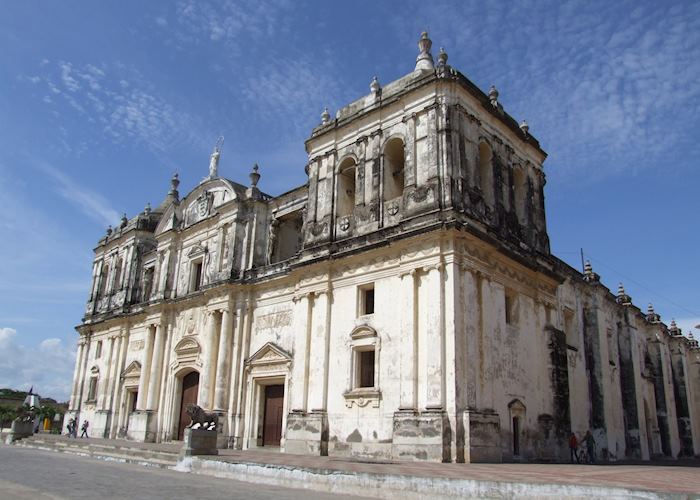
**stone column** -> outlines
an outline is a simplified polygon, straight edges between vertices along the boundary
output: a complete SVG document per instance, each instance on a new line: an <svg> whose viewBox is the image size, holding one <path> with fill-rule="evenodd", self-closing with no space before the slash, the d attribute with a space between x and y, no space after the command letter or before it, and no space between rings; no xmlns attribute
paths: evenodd
<svg viewBox="0 0 700 500"><path fill-rule="evenodd" d="M444 376L443 369L444 347L444 328L442 311L444 307L444 293L442 285L443 267L442 262L434 265L426 267L427 274L424 279L427 290L426 296L430 302L425 305L425 342L426 350L425 365L426 387L426 409L444 409Z"/></svg>
<svg viewBox="0 0 700 500"><path fill-rule="evenodd" d="M227 409L227 394L230 371L231 337L232 331L231 313L226 309L221 310L221 329L219 341L217 365L216 366L216 379L214 397L214 409L223 411Z"/></svg>
<svg viewBox="0 0 700 500"><path fill-rule="evenodd" d="M416 182L416 130L416 115L415 113L405 119L406 123L405 161L404 166L405 186L415 186Z"/></svg>
<svg viewBox="0 0 700 500"><path fill-rule="evenodd" d="M119 425L119 423L122 419L122 415L115 415L122 409L119 405L119 397L121 386L121 374L124 369L125 358L128 346L128 330L120 333L119 338L118 357L112 391L112 397L110 405L115 414L112 419L112 425L110 431L109 438L112 439L116 438ZM129 410L125 409L122 413L125 413Z"/></svg>
<svg viewBox="0 0 700 500"><path fill-rule="evenodd" d="M318 293L313 303L313 323L311 331L310 344L309 348L310 352L310 359L314 361L308 366L309 376L309 383L307 397L308 404L311 411L318 410L325 410L324 402L325 378L327 363L327 350L326 346L329 333L327 330L327 307L329 299L329 291L324 291Z"/></svg>
<svg viewBox="0 0 700 500"><path fill-rule="evenodd" d="M158 410L158 399L160 384L160 379L164 347L164 339L163 328L160 324L155 326L155 337L150 370L147 401L146 406L146 410Z"/></svg>
<svg viewBox="0 0 700 500"><path fill-rule="evenodd" d="M102 410L106 409L105 404L108 399L111 378L113 372L112 368L113 360L113 350L115 337L113 336L108 339L109 341L106 358L107 360L105 373L102 378L98 392L98 404L97 408Z"/></svg>
<svg viewBox="0 0 700 500"><path fill-rule="evenodd" d="M214 387L218 342L218 337L217 333L218 329L217 319L218 311L210 311L209 316L208 332L207 337L207 346L205 354L204 376L200 383L200 389L198 399L198 404L202 407L209 410L212 409L212 395Z"/></svg>
<svg viewBox="0 0 700 500"><path fill-rule="evenodd" d="M303 412L307 410L307 399L306 399L308 383L309 349L309 340L311 324L311 299L308 293L294 297L294 308L293 327L295 332L294 341L295 362L292 365L292 383L289 409Z"/></svg>
<svg viewBox="0 0 700 500"><path fill-rule="evenodd" d="M668 344L661 343L659 346L661 362L661 369L663 381L668 426L669 430L669 442L671 454L675 458L680 451L680 439L678 427L674 390L672 377L671 358Z"/></svg>
<svg viewBox="0 0 700 500"><path fill-rule="evenodd" d="M170 389L170 385L173 381L173 377L169 377L169 367L172 344L174 325L172 321L165 327L165 346L163 358L162 367L160 378L160 389L158 399L158 408L159 410L157 420L158 437L156 441L159 442L170 438L167 435L168 424L171 410L170 405L171 401L168 400L166 396Z"/></svg>
<svg viewBox="0 0 700 500"><path fill-rule="evenodd" d="M243 372L242 345L242 336L244 327L245 309L242 304L236 304L237 313L233 316L237 318L236 334L233 335L233 345L232 360L230 370L229 419L229 427L231 436L232 436L230 445L235 448L240 448L240 440L237 439L236 429L240 427L239 421L240 417L238 410L239 405L238 394Z"/></svg>
<svg viewBox="0 0 700 500"><path fill-rule="evenodd" d="M416 304L417 297L416 282L416 269L400 273L400 300L402 314L401 318L400 341L401 348L400 361L400 399L399 410L417 410L417 359L418 335L416 316L417 309Z"/></svg>
<svg viewBox="0 0 700 500"><path fill-rule="evenodd" d="M76 402L78 399L78 392L80 384L80 378L79 378L81 370L83 356L84 354L84 343L81 338L78 343L78 347L74 371L73 379L69 409L72 410L76 409Z"/></svg>
<svg viewBox="0 0 700 500"><path fill-rule="evenodd" d="M91 333L83 339L83 352L80 371L78 379L78 387L76 405L75 409L79 411L82 403L83 396L85 384L85 379L87 372L87 365L89 354L90 343L90 339Z"/></svg>
<svg viewBox="0 0 700 500"><path fill-rule="evenodd" d="M154 326L149 325L146 331L146 335L144 353L142 360L141 372L140 377L138 391L136 407L137 410L145 410L147 403L147 394L150 371L150 365L153 348Z"/></svg>

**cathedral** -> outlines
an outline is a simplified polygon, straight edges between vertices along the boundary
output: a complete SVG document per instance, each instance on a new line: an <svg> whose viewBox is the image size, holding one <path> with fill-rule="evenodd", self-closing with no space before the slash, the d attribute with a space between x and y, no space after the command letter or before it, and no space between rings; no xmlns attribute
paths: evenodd
<svg viewBox="0 0 700 500"><path fill-rule="evenodd" d="M525 122L519 123L505 111L493 86L486 94L452 66L442 48L435 61L427 33L422 33L414 71L384 86L374 77L366 94L332 114L325 109L306 142L306 183L276 197L264 193L259 186L263 173L256 164L243 185L219 174L220 142L210 157L208 176L186 195L179 194L176 174L163 201L107 230L95 249L89 298L81 324L68 419L90 420L92 436L148 442L179 441L190 421L184 409L194 403L219 415L218 447L240 449L269 448L288 453L359 457L374 460L417 460L447 462L569 461L568 436L592 432L599 461L700 455L700 351L697 340L662 322L651 306L641 312L621 286L612 293L587 262L582 273L551 254L545 216L543 150Z"/></svg>

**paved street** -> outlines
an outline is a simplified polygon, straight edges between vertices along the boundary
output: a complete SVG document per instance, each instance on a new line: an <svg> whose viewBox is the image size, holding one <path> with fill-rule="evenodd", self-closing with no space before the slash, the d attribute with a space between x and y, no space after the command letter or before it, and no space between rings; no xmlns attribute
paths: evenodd
<svg viewBox="0 0 700 500"><path fill-rule="evenodd" d="M255 484L134 465L99 460L68 454L4 446L0 445L0 500L29 499L109 499L136 498L140 500L157 499L259 499L290 500L302 497L306 500L335 499L358 499L359 497L331 495L308 491Z"/></svg>

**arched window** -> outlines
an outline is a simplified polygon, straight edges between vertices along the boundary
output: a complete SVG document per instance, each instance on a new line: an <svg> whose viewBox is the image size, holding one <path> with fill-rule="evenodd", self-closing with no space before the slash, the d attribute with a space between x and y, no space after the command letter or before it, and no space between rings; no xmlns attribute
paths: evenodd
<svg viewBox="0 0 700 500"><path fill-rule="evenodd" d="M485 202L489 205L493 205L494 188L493 187L493 170L492 163L493 155L490 147L486 142L481 142L478 149L479 155L478 161L480 186Z"/></svg>
<svg viewBox="0 0 700 500"><path fill-rule="evenodd" d="M118 290L122 288L122 275L123 261L121 257L120 256L117 260L116 268L115 269L115 274L114 287L117 291Z"/></svg>
<svg viewBox="0 0 700 500"><path fill-rule="evenodd" d="M404 186L404 167L405 163L404 142L399 138L394 138L387 143L384 150L384 201L388 201L403 195Z"/></svg>
<svg viewBox="0 0 700 500"><path fill-rule="evenodd" d="M105 263L102 268L100 276L100 280L98 292L98 297L100 298L104 296L107 292L107 288L109 275L109 265Z"/></svg>
<svg viewBox="0 0 700 500"><path fill-rule="evenodd" d="M352 215L355 204L355 198L356 186L355 182L356 168L356 163L352 158L348 158L340 164L338 180L337 207L337 217L343 217Z"/></svg>
<svg viewBox="0 0 700 500"><path fill-rule="evenodd" d="M526 224L526 209L527 187L527 176L523 168L515 168L513 172L514 205L514 210L521 224Z"/></svg>
<svg viewBox="0 0 700 500"><path fill-rule="evenodd" d="M514 457L520 457L522 453L522 444L521 440L522 436L522 428L525 416L526 407L520 400L516 399L512 401L508 404L511 421L512 447L512 453Z"/></svg>

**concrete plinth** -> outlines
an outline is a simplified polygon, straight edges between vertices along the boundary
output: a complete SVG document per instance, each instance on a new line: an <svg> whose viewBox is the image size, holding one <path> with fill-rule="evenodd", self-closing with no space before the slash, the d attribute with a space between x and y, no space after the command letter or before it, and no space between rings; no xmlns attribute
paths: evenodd
<svg viewBox="0 0 700 500"><path fill-rule="evenodd" d="M466 411L462 414L462 423L464 427L464 461L467 463L479 462L484 463L497 463L502 462L502 455L500 429L500 419L498 414L494 412Z"/></svg>
<svg viewBox="0 0 700 500"><path fill-rule="evenodd" d="M449 456L449 422L444 411L399 411L394 414L392 454L394 458L406 460L424 460L442 462Z"/></svg>
<svg viewBox="0 0 700 500"><path fill-rule="evenodd" d="M97 410L95 414L88 430L88 435L91 437L108 438L109 436L111 417L112 412L108 410Z"/></svg>
<svg viewBox="0 0 700 500"><path fill-rule="evenodd" d="M214 430L194 429L186 428L184 434L184 443L180 455L180 457L198 455L218 455L217 442L218 431Z"/></svg>
<svg viewBox="0 0 700 500"><path fill-rule="evenodd" d="M284 452L297 454L324 455L328 455L328 421L326 412L299 413L293 412L287 416L286 435L286 439L284 443Z"/></svg>
<svg viewBox="0 0 700 500"><path fill-rule="evenodd" d="M157 413L149 410L136 410L129 415L129 420L127 434L127 439L142 442L156 442L156 431L157 423L156 419Z"/></svg>

